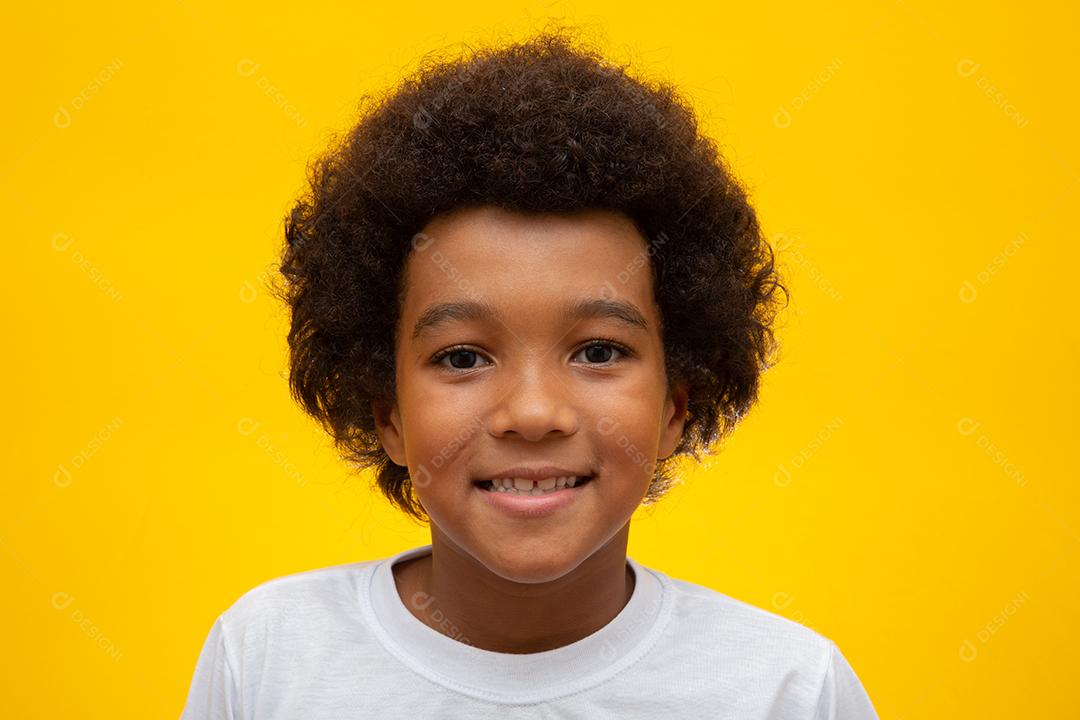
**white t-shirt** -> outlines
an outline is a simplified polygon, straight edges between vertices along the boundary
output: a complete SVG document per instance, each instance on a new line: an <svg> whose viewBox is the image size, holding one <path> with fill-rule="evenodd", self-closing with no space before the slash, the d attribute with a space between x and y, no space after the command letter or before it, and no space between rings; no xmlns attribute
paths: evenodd
<svg viewBox="0 0 1080 720"><path fill-rule="evenodd" d="M615 618L594 633L570 645L533 654L507 654L480 649L459 638L447 622L447 635L424 624L409 611L398 594L391 570L392 563L431 552L429 544L382 559L316 569L269 580L246 592L215 620L199 656L181 720L334 720L411 718L513 719L536 718L728 718L740 720L877 720L877 714L854 671L832 641L805 626L700 585L674 579L627 558L636 579L631 598Z"/></svg>

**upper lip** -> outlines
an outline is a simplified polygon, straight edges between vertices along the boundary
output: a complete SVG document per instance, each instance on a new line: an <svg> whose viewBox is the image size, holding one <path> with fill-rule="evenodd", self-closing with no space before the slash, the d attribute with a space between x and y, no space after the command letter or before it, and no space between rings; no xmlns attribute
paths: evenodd
<svg viewBox="0 0 1080 720"><path fill-rule="evenodd" d="M520 478L532 480L541 480L546 478L575 476L580 477L591 476L590 472L571 470L556 466L549 465L547 466L519 466L506 469L497 473L478 478L475 482L485 482L498 479L511 478Z"/></svg>

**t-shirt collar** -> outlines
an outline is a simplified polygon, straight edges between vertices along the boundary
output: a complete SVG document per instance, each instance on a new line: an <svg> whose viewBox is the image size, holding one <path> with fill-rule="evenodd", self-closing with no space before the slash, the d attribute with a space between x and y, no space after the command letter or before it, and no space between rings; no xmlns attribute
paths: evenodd
<svg viewBox="0 0 1080 720"><path fill-rule="evenodd" d="M433 546L429 544L403 551L372 564L361 585L361 603L375 633L386 648L402 662L434 682L471 696L492 701L522 704L549 700L583 690L604 681L641 657L654 643L670 613L670 591L659 575L627 556L627 561L635 577L633 592L627 604L610 622L589 636L568 645L548 651L525 654L502 653L481 649L437 631L416 618L403 603L397 590L391 568L395 563L430 553Z"/></svg>

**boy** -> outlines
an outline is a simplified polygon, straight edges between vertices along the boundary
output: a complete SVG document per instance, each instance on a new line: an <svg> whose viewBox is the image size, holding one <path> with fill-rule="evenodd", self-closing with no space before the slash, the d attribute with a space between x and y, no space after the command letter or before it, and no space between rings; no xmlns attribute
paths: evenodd
<svg viewBox="0 0 1080 720"><path fill-rule="evenodd" d="M781 285L753 209L710 141L697 135L693 114L668 85L651 89L554 32L524 43L475 53L465 61L428 66L371 109L349 135L313 167L310 192L287 217L280 295L292 310L290 384L297 401L323 423L350 462L376 470L377 489L409 516L430 524L431 543L382 559L314 570L270 580L244 594L215 621L198 660L183 718L335 718L677 717L862 720L878 717L856 675L833 642L800 624L639 564L626 554L631 513L654 502L674 483L672 463L725 437L756 399L759 379L775 348L771 327Z"/></svg>

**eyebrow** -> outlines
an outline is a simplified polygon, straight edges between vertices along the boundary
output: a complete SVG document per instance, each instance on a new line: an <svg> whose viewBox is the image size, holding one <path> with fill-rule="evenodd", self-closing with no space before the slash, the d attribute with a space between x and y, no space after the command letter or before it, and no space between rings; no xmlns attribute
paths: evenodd
<svg viewBox="0 0 1080 720"><path fill-rule="evenodd" d="M504 316L498 309L486 301L478 300L468 300L442 303L430 306L423 311L414 326L412 336L414 340L439 326L451 321L473 321L491 319L504 323ZM616 320L632 328L648 331L649 325L646 319L634 304L622 300L607 298L587 298L565 307L563 317L567 320L577 320L587 318L607 318Z"/></svg>

